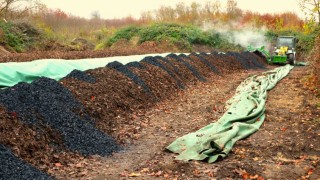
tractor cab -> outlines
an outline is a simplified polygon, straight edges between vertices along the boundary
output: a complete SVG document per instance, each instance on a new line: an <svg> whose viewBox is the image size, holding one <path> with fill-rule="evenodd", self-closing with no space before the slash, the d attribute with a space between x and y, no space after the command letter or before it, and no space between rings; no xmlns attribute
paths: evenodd
<svg viewBox="0 0 320 180"><path fill-rule="evenodd" d="M296 44L296 38L293 36L279 36L277 40L277 43L275 49L274 54L272 57L272 63L277 63L284 64L288 63L292 65L294 65L296 56L296 50L295 52Z"/></svg>
<svg viewBox="0 0 320 180"><path fill-rule="evenodd" d="M284 46L289 48L290 49L295 48L296 40L297 39L293 36L280 36L279 38L278 36L277 43L277 47L282 47Z"/></svg>

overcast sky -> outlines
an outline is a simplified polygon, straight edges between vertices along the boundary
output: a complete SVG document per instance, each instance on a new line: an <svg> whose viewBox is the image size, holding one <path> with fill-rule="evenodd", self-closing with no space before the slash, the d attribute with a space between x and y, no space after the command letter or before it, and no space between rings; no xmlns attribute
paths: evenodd
<svg viewBox="0 0 320 180"><path fill-rule="evenodd" d="M183 2L186 4L190 4L192 2L196 2L201 3L206 2L211 0L149 0L42 0L43 3L47 5L47 7L54 9L60 9L66 12L77 16L89 18L91 17L92 12L97 11L100 13L101 17L106 19L126 17L130 15L139 19L141 12L149 10L153 10L157 9L163 5L166 6L170 6L174 7L176 3ZM300 17L303 17L303 13L300 11L298 0L237 0L238 4L238 7L244 10L249 10L262 13L277 13L286 11L293 12L297 13ZM219 0L223 5L228 0Z"/></svg>

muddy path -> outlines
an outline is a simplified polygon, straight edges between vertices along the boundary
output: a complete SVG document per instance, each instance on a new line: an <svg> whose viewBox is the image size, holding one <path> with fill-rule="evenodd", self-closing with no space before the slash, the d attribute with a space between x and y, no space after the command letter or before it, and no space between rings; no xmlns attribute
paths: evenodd
<svg viewBox="0 0 320 180"><path fill-rule="evenodd" d="M249 75L260 73L261 70L244 71L228 74L223 77L214 77L206 83L199 83L195 86L179 92L175 99L162 102L144 114L135 116L136 121L141 123L136 128L139 133L135 134L135 139L132 144L126 146L124 150L109 157L100 157L96 156L86 159L78 160L76 164L66 167L58 167L52 172L59 179L71 178L88 179L126 179L130 178L143 179L257 179L320 179L319 167L320 153L320 111L318 106L319 100L303 88L303 79L307 74L308 67L296 67L290 72L289 76L283 79L274 89L269 92L266 110L267 117L261 129L256 133L244 140L237 142L230 155L225 159L213 164L196 161L184 162L174 160L175 155L164 148L178 137L194 131L218 119L224 112L224 104L233 94L237 86Z"/></svg>
<svg viewBox="0 0 320 180"><path fill-rule="evenodd" d="M320 100L303 88L303 80L307 74L308 67L295 67L290 73L288 77L284 78L274 89L269 92L266 108L266 113L267 117L262 127L259 131L243 141L239 141L233 150L233 153L224 161L216 164L220 167L216 174L219 178L227 177L236 178L243 177L241 178L251 177L251 179L256 179L260 177L267 179L320 179L319 163L320 157L320 147L319 143L320 139L320 124L319 120L320 114L320 110L317 104Z"/></svg>

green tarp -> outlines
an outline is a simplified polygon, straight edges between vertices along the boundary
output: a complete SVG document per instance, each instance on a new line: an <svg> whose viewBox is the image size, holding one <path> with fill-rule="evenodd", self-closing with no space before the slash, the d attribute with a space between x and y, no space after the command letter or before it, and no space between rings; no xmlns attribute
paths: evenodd
<svg viewBox="0 0 320 180"><path fill-rule="evenodd" d="M106 66L110 62L114 61L118 61L124 64L135 61L139 61L148 56L162 56L164 57L171 53L163 53L161 54L150 54L140 55L122 56L102 58L84 59L74 60L52 59L37 60L29 62L18 62L0 63L0 88L6 87L10 87L20 82L30 82L41 77L47 77L52 79L59 80L67 75L72 71L76 69L82 71L93 69Z"/></svg>
<svg viewBox="0 0 320 180"><path fill-rule="evenodd" d="M224 158L230 152L236 141L247 137L257 131L265 120L265 106L267 95L267 91L273 88L276 84L279 81L289 73L293 66L287 65L264 73L262 75L258 75L247 78L244 82L240 84L236 91L236 93L226 104L226 109L228 109L224 115L217 121L206 126L195 132L191 133L179 138L168 146L167 149L175 153L180 154L175 158L178 160L206 160L210 163L215 162L219 157Z"/></svg>

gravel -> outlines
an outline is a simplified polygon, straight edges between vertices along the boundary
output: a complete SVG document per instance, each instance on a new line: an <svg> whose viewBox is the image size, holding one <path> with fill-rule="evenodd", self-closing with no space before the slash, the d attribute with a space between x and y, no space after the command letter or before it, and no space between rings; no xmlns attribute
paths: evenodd
<svg viewBox="0 0 320 180"><path fill-rule="evenodd" d="M105 66L116 70L120 72L129 78L135 83L143 88L144 91L148 93L151 93L151 91L150 89L142 79L131 71L127 66L125 66L121 63L117 61L115 61L110 63Z"/></svg>
<svg viewBox="0 0 320 180"><path fill-rule="evenodd" d="M84 81L85 82L94 83L96 82L95 78L89 75L82 71L78 70L74 70L71 72L65 77L63 78L73 78Z"/></svg>
<svg viewBox="0 0 320 180"><path fill-rule="evenodd" d="M34 167L26 163L22 160L18 158L12 153L10 149L6 148L4 145L0 144L0 161L1 159L0 168L0 179L3 180L8 180L13 179L11 180L26 179L43 180L52 179L52 177L40 171Z"/></svg>
<svg viewBox="0 0 320 180"><path fill-rule="evenodd" d="M20 83L10 88L8 88L0 92L0 104L7 108L8 111L16 113L18 117L21 117L23 121L29 124L37 126L38 125L45 124L49 125L52 129L56 129L62 136L65 145L68 149L79 153L83 155L92 155L96 154L104 156L120 149L116 144L115 140L95 128L92 121L85 112L83 107L74 97L70 91L65 88L58 82L52 79L46 78L41 78L30 84L26 83Z"/></svg>

